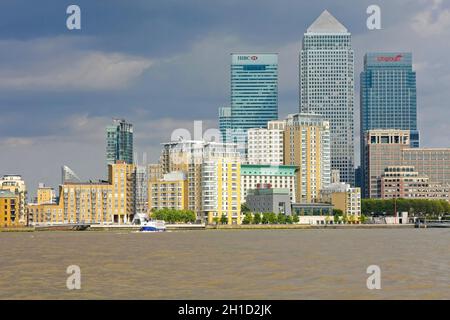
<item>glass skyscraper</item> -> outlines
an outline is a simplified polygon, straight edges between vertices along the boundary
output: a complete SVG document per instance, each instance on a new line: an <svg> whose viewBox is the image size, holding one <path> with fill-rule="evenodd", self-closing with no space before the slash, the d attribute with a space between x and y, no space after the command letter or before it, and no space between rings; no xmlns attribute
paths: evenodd
<svg viewBox="0 0 450 320"><path fill-rule="evenodd" d="M114 164L118 160L124 161L129 164L133 164L133 126L129 123L122 119L113 119L113 124L106 127L106 154L107 164Z"/></svg>
<svg viewBox="0 0 450 320"><path fill-rule="evenodd" d="M331 134L331 170L339 170L340 179L354 186L354 57L354 52L351 46L351 35L343 25L327 11L324 11L312 24L304 35L300 57L300 113L314 113L322 115L329 121Z"/></svg>
<svg viewBox="0 0 450 320"><path fill-rule="evenodd" d="M419 133L417 129L416 73L412 70L412 54L403 52L374 52L372 53L367 53L364 58L364 69L361 75L360 98L361 111L360 122L361 137L364 137L368 130L377 129L385 129L410 130L410 146L414 148L419 147ZM365 158L363 153L361 153L361 168L365 168ZM361 138L361 152L365 151L365 139Z"/></svg>
<svg viewBox="0 0 450 320"><path fill-rule="evenodd" d="M229 111L221 109L220 127L227 131L224 135L227 142L232 142L239 143L239 150L242 154L245 149L243 144L246 144L247 138L247 130L251 128L266 128L268 120L269 121L278 119L278 54L231 54L232 61L231 68L231 108Z"/></svg>

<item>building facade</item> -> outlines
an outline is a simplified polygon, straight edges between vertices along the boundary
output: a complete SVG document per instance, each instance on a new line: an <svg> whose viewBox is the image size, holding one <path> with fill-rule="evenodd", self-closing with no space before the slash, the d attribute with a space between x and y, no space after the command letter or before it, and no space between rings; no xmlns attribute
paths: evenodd
<svg viewBox="0 0 450 320"><path fill-rule="evenodd" d="M413 166L389 166L384 171L381 177L381 198L386 199L396 198L417 199L445 200L450 201L449 197L450 195L450 185L443 185L429 182L428 176L418 173Z"/></svg>
<svg viewBox="0 0 450 320"><path fill-rule="evenodd" d="M134 165L118 161L117 163L108 165L108 181L86 182L70 182L60 185L59 192L59 199L57 203L36 203L28 204L27 209L30 224L34 225L45 224L76 224L84 223L117 224L128 223L132 221L134 214Z"/></svg>
<svg viewBox="0 0 450 320"><path fill-rule="evenodd" d="M220 219L222 215L227 215L229 223L241 223L242 219L240 211L241 192L240 185L240 172L241 156L237 149L236 144L232 144L191 140L180 140L163 144L163 149L160 160L161 170L162 174L177 171L185 172L188 182L188 209L195 212L199 221L209 222L216 217Z"/></svg>
<svg viewBox="0 0 450 320"><path fill-rule="evenodd" d="M247 133L248 137L248 142L247 163L252 164L259 164L282 165L284 158L283 147L284 149L284 133L285 121L269 121L266 128L255 128L249 129Z"/></svg>
<svg viewBox="0 0 450 320"><path fill-rule="evenodd" d="M430 183L436 183L444 185L450 185L450 148L409 148L402 150L402 165L414 166L415 170L421 174L426 175L429 179Z"/></svg>
<svg viewBox="0 0 450 320"><path fill-rule="evenodd" d="M0 190L0 228L5 227L9 227L18 226L22 225L19 220L19 195L9 190Z"/></svg>
<svg viewBox="0 0 450 320"><path fill-rule="evenodd" d="M275 189L285 189L289 190L290 200L292 202L296 202L296 183L298 167L291 165L282 165L278 166L251 164L241 164L241 202L244 203L249 190L256 189L263 185L269 186Z"/></svg>
<svg viewBox="0 0 450 320"><path fill-rule="evenodd" d="M289 115L286 121L286 126L284 134L284 164L298 167L296 182L296 194L295 201L301 203L310 203L315 201L319 195L319 191L330 183L331 177L330 132L330 127L329 122L325 120L323 116L315 114L296 114Z"/></svg>
<svg viewBox="0 0 450 320"><path fill-rule="evenodd" d="M300 55L300 113L314 113L323 115L330 125L331 137L331 168L340 171L341 181L354 185L354 52L351 46L351 35L346 28L327 11L324 11L307 30L303 38L302 49Z"/></svg>
<svg viewBox="0 0 450 320"><path fill-rule="evenodd" d="M226 116L222 118L223 122L230 121L231 128L229 128L229 132L223 134L226 138L225 142L238 143L238 149L241 154L245 154L246 148L247 130L251 128L266 128L268 120L269 121L278 119L278 54L261 54L245 53L243 54L231 54L231 119Z"/></svg>
<svg viewBox="0 0 450 320"><path fill-rule="evenodd" d="M188 183L186 174L180 171L175 171L170 173L164 174L162 178L154 181L150 181L148 191L149 207L151 211L167 208L181 210L188 210Z"/></svg>
<svg viewBox="0 0 450 320"><path fill-rule="evenodd" d="M18 201L16 205L16 215L15 213L16 218L20 224L27 224L26 214L27 194L27 190L26 183L20 175L4 175L0 180L0 190L7 190L12 192L18 196Z"/></svg>
<svg viewBox="0 0 450 320"><path fill-rule="evenodd" d="M246 203L248 207L252 213L274 213L278 214L291 215L290 189L266 188L249 189L246 198Z"/></svg>
<svg viewBox="0 0 450 320"><path fill-rule="evenodd" d="M363 138L368 130L379 129L392 129L409 130L410 144L412 148L419 148L419 133L417 129L417 109L416 86L416 74L413 70L412 65L412 54L405 52L374 52L372 53L367 53L364 58L364 69L361 73L360 98L361 111L360 122L360 136ZM365 139L361 139L361 167L363 171L366 166L364 154L365 146ZM363 179L363 190L365 181Z"/></svg>
<svg viewBox="0 0 450 320"><path fill-rule="evenodd" d="M106 156L107 164L113 164L117 161L123 161L129 164L133 164L133 125L127 122L123 119L113 119L113 124L106 127Z"/></svg>
<svg viewBox="0 0 450 320"><path fill-rule="evenodd" d="M363 171L364 187L363 194L365 198L381 198L381 183L380 178L386 167L393 165L398 165L402 163L402 150L410 147L409 130L377 129L366 131L364 147L364 161L365 167Z"/></svg>
<svg viewBox="0 0 450 320"><path fill-rule="evenodd" d="M352 187L348 184L344 183L333 183L321 190L321 202L331 203L335 209L338 209L342 210L343 214L348 216L359 217L361 214L361 191L359 187Z"/></svg>
<svg viewBox="0 0 450 320"><path fill-rule="evenodd" d="M40 183L37 190L36 203L39 204L46 204L55 203L55 197L56 199L55 191L54 189L50 187L46 187L43 183Z"/></svg>

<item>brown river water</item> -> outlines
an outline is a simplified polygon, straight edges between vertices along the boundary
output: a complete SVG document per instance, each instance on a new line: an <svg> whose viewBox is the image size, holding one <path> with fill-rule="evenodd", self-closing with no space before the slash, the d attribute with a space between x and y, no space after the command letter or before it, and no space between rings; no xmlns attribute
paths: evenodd
<svg viewBox="0 0 450 320"><path fill-rule="evenodd" d="M352 230L210 230L155 233L115 232L64 232L0 233L0 299L450 299L450 229L396 229ZM81 290L68 290L66 286L67 275L66 270L69 265L79 265L81 273ZM366 272L368 265L378 265L381 270L381 290L369 290L365 283L369 276Z"/></svg>

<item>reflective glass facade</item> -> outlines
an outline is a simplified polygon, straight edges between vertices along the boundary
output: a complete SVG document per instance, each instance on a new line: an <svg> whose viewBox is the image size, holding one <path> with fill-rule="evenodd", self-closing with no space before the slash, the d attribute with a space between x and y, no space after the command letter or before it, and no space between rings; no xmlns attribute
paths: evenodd
<svg viewBox="0 0 450 320"><path fill-rule="evenodd" d="M382 129L410 130L410 146L414 148L419 148L419 133L417 129L416 73L412 70L412 54L403 52L374 52L365 54L364 61L364 69L360 76L361 81L360 90L360 103L361 107L360 126L360 136L364 138L367 130ZM362 169L366 168L364 153L366 140L361 138L361 155ZM367 182L363 180L363 185Z"/></svg>
<svg viewBox="0 0 450 320"><path fill-rule="evenodd" d="M278 54L232 54L231 75L231 117L230 121L231 131L231 135L227 139L231 142L246 143L248 129L266 127L268 121L275 120L278 118Z"/></svg>

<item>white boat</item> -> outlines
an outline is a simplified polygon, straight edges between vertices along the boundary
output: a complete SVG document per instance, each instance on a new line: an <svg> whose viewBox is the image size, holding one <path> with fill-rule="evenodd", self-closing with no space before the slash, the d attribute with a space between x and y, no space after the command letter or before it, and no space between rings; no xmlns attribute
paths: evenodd
<svg viewBox="0 0 450 320"><path fill-rule="evenodd" d="M145 221L142 223L141 224L140 231L143 232L162 232L166 231L166 229L165 222L161 220L151 220L149 221Z"/></svg>

